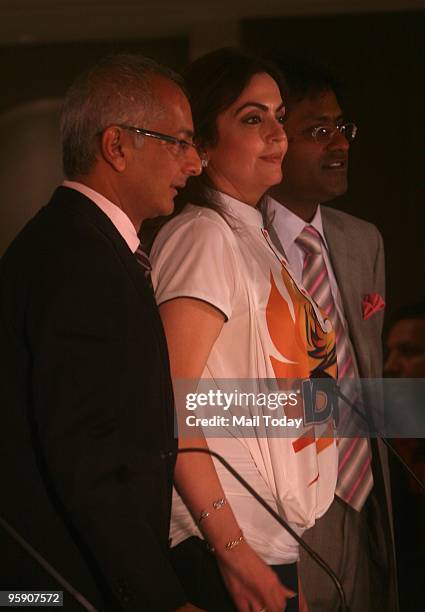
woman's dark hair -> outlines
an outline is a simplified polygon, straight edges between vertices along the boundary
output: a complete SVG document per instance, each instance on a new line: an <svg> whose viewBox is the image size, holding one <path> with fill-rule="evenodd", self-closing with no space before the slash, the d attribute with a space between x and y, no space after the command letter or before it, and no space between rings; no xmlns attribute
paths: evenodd
<svg viewBox="0 0 425 612"><path fill-rule="evenodd" d="M267 73L276 81L284 97L284 81L281 73L274 63L268 60L253 56L234 48L223 48L202 56L187 66L183 73L185 88L188 93L191 105L197 145L201 149L208 146L214 146L217 142L218 137L217 126L217 117L235 102L249 83L253 76L260 73ZM227 220L207 175L204 171L199 177L190 177L186 186L175 200L175 210L172 216L177 215L188 202L215 210ZM145 226L142 239L148 247L151 240L146 240L146 236L152 233L152 229ZM155 225L156 232L169 217L148 225Z"/></svg>

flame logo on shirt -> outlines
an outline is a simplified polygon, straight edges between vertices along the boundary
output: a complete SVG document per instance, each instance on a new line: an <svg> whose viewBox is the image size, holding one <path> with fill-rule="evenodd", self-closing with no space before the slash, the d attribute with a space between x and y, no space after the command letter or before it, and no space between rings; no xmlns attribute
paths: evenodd
<svg viewBox="0 0 425 612"><path fill-rule="evenodd" d="M334 330L327 332L323 331L316 317L313 307L308 299L302 294L283 267L281 273L283 282L289 295L290 303L282 296L276 284L274 277L270 274L271 289L266 309L266 318L269 334L277 350L286 360L282 361L270 354L271 363L277 379L300 379L326 377L337 378L337 368L335 338ZM315 442L318 454L333 442L332 426L330 422L324 433L316 441L314 427L307 431L297 440L293 442L294 451L298 452ZM298 406L298 417L300 411Z"/></svg>

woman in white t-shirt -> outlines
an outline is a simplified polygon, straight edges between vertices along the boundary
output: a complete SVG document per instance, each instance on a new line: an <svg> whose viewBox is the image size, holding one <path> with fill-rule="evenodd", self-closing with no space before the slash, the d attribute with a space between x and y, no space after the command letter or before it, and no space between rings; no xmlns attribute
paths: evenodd
<svg viewBox="0 0 425 612"><path fill-rule="evenodd" d="M268 503L300 534L327 510L333 498L337 466L335 444L326 421L320 430L300 421L290 437L277 434L270 418L288 419L302 414L298 398L284 406L251 406L241 413L236 407L237 381L241 378L258 399L263 378L294 380L336 375L334 336L329 323L292 277L283 255L273 246L258 206L265 191L282 180L281 164L288 146L283 124L285 111L280 89L280 76L272 65L227 48L208 54L193 63L186 71L186 82L192 105L196 133L205 168L203 176L191 178L180 199L185 203L183 210L162 227L151 250L153 284L167 338L179 414L187 427L179 432L179 447L208 447L225 457ZM192 603L209 610L277 611L298 609L296 564L299 549L295 540L251 497L217 461L204 454L179 454L176 468L171 530L172 560ZM179 406L182 380L208 381L208 389L222 390L227 378L234 393L232 405L210 412L221 418L213 429L204 421L203 434L191 438L187 415L199 416L199 407L189 413ZM214 557L206 548L206 540L214 550ZM277 390L290 392L281 382ZM210 404L215 397L207 394Z"/></svg>

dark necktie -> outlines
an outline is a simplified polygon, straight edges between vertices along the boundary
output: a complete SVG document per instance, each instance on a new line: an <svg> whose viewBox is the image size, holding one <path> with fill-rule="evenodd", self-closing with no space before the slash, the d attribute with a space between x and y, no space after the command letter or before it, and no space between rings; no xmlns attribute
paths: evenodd
<svg viewBox="0 0 425 612"><path fill-rule="evenodd" d="M138 262L141 266L144 271L145 278L148 284L153 291L151 276L151 271L152 269L149 258L143 250L140 243L134 254Z"/></svg>

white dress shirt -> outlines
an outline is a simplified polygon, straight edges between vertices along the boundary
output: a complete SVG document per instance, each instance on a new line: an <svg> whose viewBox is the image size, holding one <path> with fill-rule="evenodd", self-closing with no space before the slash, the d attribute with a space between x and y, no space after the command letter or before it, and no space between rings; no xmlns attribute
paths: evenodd
<svg viewBox="0 0 425 612"><path fill-rule="evenodd" d="M75 181L64 180L62 186L76 190L94 202L104 213L110 220L125 241L132 252L135 253L140 243L135 227L129 218L123 210L99 193L85 185Z"/></svg>

